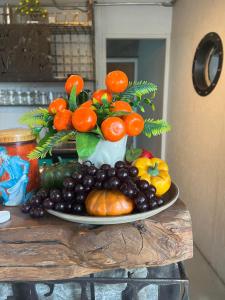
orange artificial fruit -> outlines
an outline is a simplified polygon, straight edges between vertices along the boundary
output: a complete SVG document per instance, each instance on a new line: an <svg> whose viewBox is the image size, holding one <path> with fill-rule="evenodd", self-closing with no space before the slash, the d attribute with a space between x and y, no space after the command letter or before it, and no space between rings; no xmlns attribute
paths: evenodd
<svg viewBox="0 0 225 300"><path fill-rule="evenodd" d="M115 101L112 105L111 111L116 112L120 111L127 112L132 112L132 108L129 103L124 101L118 100L119 101Z"/></svg>
<svg viewBox="0 0 225 300"><path fill-rule="evenodd" d="M107 74L106 78L105 79L105 83L108 90L113 93L120 93L125 91L128 86L128 79L127 75L123 72L119 70L115 70Z"/></svg>
<svg viewBox="0 0 225 300"><path fill-rule="evenodd" d="M144 121L143 117L139 114L134 112L124 117L123 118L125 124L126 132L129 136L136 136L140 134L143 131L144 127Z"/></svg>
<svg viewBox="0 0 225 300"><path fill-rule="evenodd" d="M72 112L70 110L64 109L64 110L57 112L54 118L54 126L57 131L67 130L71 128L72 122Z"/></svg>
<svg viewBox="0 0 225 300"><path fill-rule="evenodd" d="M83 103L79 106L79 108L83 107L81 108L91 108L92 104L93 104L92 100L87 100L87 101Z"/></svg>
<svg viewBox="0 0 225 300"><path fill-rule="evenodd" d="M72 123L75 129L80 132L87 132L94 128L96 126L97 120L97 116L95 112L92 109L84 107L82 107L75 110L72 116Z"/></svg>
<svg viewBox="0 0 225 300"><path fill-rule="evenodd" d="M107 101L110 103L112 100L112 94L108 91L105 89L100 89L98 90L97 90L93 93L92 98L97 100L101 105L102 103L101 99L102 97L102 96L106 94Z"/></svg>
<svg viewBox="0 0 225 300"><path fill-rule="evenodd" d="M50 104L48 108L49 113L54 114L67 108L67 103L65 99L61 98L56 98L58 99L53 100Z"/></svg>
<svg viewBox="0 0 225 300"><path fill-rule="evenodd" d="M112 142L118 141L124 137L126 133L125 126L125 125L122 119L118 117L109 117L102 122L101 126L101 130L105 139Z"/></svg>
<svg viewBox="0 0 225 300"><path fill-rule="evenodd" d="M70 75L66 81L65 85L65 89L67 94L70 94L72 89L75 84L76 87L76 95L81 94L79 93L83 90L84 86L84 82L82 77L78 75Z"/></svg>

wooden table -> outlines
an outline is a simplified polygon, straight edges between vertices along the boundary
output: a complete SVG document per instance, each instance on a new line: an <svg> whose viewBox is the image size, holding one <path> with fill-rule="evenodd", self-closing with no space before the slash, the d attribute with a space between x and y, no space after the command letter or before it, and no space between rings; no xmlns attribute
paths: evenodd
<svg viewBox="0 0 225 300"><path fill-rule="evenodd" d="M189 212L182 201L178 200L174 205L165 211L155 216L145 220L126 224L89 227L61 220L49 215L42 219L32 219L28 216L20 212L19 208L9 208L11 215L11 221L5 223L0 225L0 282L17 282L61 280L69 279L108 269L140 267L143 266L161 266L192 258L193 254L193 243L191 219Z"/></svg>

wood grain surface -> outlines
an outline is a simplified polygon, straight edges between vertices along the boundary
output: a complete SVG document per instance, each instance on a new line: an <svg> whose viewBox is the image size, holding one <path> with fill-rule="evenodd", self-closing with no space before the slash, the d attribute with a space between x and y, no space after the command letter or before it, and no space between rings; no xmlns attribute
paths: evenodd
<svg viewBox="0 0 225 300"><path fill-rule="evenodd" d="M153 217L142 221L118 225L111 225L95 227L86 226L61 220L49 215L42 219L35 220L26 215L22 214L18 208L10 208L11 214L11 219L12 220L0 225L0 281L35 281L64 280L108 269L148 266L160 266L169 264L191 258L193 255L193 242L191 220L189 212L183 203L179 200L172 207Z"/></svg>

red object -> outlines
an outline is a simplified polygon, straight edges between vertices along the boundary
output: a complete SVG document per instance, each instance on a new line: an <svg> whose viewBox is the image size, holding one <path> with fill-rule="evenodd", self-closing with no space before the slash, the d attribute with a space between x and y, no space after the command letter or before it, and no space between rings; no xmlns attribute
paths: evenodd
<svg viewBox="0 0 225 300"><path fill-rule="evenodd" d="M127 89L128 85L128 79L127 75L123 72L119 70L115 70L107 74L106 78L105 79L105 83L107 87L108 90L113 93L119 93L123 92Z"/></svg>
<svg viewBox="0 0 225 300"><path fill-rule="evenodd" d="M35 137L31 134L30 130L26 129L11 129L7 130L0 130L0 146L6 148L6 154L10 156L17 156L24 160L29 161L29 171L28 176L29 180L26 191L29 192L36 190L39 186L39 172L38 161L37 159L31 160L28 159L27 156L31 151L35 149L36 145ZM6 171L0 178L0 182L4 181L9 179L9 175ZM1 167L1 162L0 165Z"/></svg>
<svg viewBox="0 0 225 300"><path fill-rule="evenodd" d="M93 93L92 98L96 99L101 105L102 103L101 99L104 94L106 94L107 100L110 103L112 100L112 94L108 91L105 89L101 89L97 90Z"/></svg>
<svg viewBox="0 0 225 300"><path fill-rule="evenodd" d="M65 85L65 89L68 95L69 94L70 94L72 89L75 84L76 87L76 95L81 94L79 93L83 90L84 86L84 82L82 77L78 75L70 75L66 81Z"/></svg>
<svg viewBox="0 0 225 300"><path fill-rule="evenodd" d="M57 131L67 130L71 128L72 124L72 112L69 110L63 109L65 110L61 111L57 112L57 113L54 118L54 126Z"/></svg>
<svg viewBox="0 0 225 300"><path fill-rule="evenodd" d="M91 130L96 126L97 120L97 116L95 112L92 109L88 108L82 107L75 110L72 116L72 123L75 129L80 132L87 132Z"/></svg>
<svg viewBox="0 0 225 300"><path fill-rule="evenodd" d="M140 157L145 157L150 159L153 158L153 154L149 151L145 149L142 149L142 153L141 153Z"/></svg>
<svg viewBox="0 0 225 300"><path fill-rule="evenodd" d="M126 131L126 133L130 136L136 136L140 134L143 131L144 127L144 120L142 116L139 114L134 112L130 114L124 117L123 117L125 125Z"/></svg>
<svg viewBox="0 0 225 300"><path fill-rule="evenodd" d="M101 125L101 129L105 139L112 142L118 141L124 137L126 133L126 132L123 120L118 117L109 117L103 121Z"/></svg>
<svg viewBox="0 0 225 300"><path fill-rule="evenodd" d="M65 100L62 98L58 98L54 100L50 103L50 104L48 108L49 113L54 114L67 108L67 104L66 100Z"/></svg>

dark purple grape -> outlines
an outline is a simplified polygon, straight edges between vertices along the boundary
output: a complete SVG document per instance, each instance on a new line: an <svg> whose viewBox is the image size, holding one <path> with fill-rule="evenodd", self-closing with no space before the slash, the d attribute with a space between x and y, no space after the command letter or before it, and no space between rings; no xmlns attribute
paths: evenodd
<svg viewBox="0 0 225 300"><path fill-rule="evenodd" d="M141 205L147 202L146 199L145 195L142 193L138 193L138 194L135 198L135 204L138 205L136 206Z"/></svg>
<svg viewBox="0 0 225 300"><path fill-rule="evenodd" d="M149 189L150 185L149 184L146 180L140 180L138 183L139 188L144 191L148 189Z"/></svg>
<svg viewBox="0 0 225 300"><path fill-rule="evenodd" d="M65 212L70 213L72 212L72 209L73 203L67 202L69 203L65 203Z"/></svg>
<svg viewBox="0 0 225 300"><path fill-rule="evenodd" d="M86 194L82 193L78 193L75 197L75 202L83 203L86 198Z"/></svg>
<svg viewBox="0 0 225 300"><path fill-rule="evenodd" d="M65 209L65 203L61 202L57 202L59 203L56 203L54 209L57 211L63 212Z"/></svg>
<svg viewBox="0 0 225 300"><path fill-rule="evenodd" d="M96 172L96 176L95 177L97 181L101 181L101 182L105 180L106 176L106 172L103 170L99 170Z"/></svg>
<svg viewBox="0 0 225 300"><path fill-rule="evenodd" d="M157 202L154 198L150 203L150 208L151 210L157 208L158 207L158 203Z"/></svg>
<svg viewBox="0 0 225 300"><path fill-rule="evenodd" d="M151 184L150 183L149 188L155 195L156 192L156 188Z"/></svg>
<svg viewBox="0 0 225 300"><path fill-rule="evenodd" d="M84 187L84 191L86 194L90 192L92 189L92 187Z"/></svg>
<svg viewBox="0 0 225 300"><path fill-rule="evenodd" d="M102 170L108 170L112 167L108 164L104 164L99 168Z"/></svg>
<svg viewBox="0 0 225 300"><path fill-rule="evenodd" d="M77 172L76 172L72 174L72 178L74 179L75 183L80 183L82 179L83 175L81 173Z"/></svg>
<svg viewBox="0 0 225 300"><path fill-rule="evenodd" d="M34 197L32 197L32 203L31 201L32 206L33 206L37 207L41 205L43 201L40 197L36 196Z"/></svg>
<svg viewBox="0 0 225 300"><path fill-rule="evenodd" d="M36 194L36 196L40 197L42 200L43 200L49 196L49 191L46 189L43 188L39 190Z"/></svg>
<svg viewBox="0 0 225 300"><path fill-rule="evenodd" d="M124 180L128 178L129 177L129 173L128 173L127 169L123 168L118 168L120 169L117 169L116 173L119 179Z"/></svg>
<svg viewBox="0 0 225 300"><path fill-rule="evenodd" d="M93 187L97 189L101 189L102 187L102 182L98 181L95 182Z"/></svg>
<svg viewBox="0 0 225 300"><path fill-rule="evenodd" d="M146 196L148 199L149 200L153 199L155 196L155 194L152 190L148 189L149 190L145 190L144 192Z"/></svg>
<svg viewBox="0 0 225 300"><path fill-rule="evenodd" d="M120 184L120 180L116 177L114 177L116 176L112 177L107 181L110 189L118 189L118 188Z"/></svg>
<svg viewBox="0 0 225 300"><path fill-rule="evenodd" d="M148 204L149 203L145 203L137 205L137 210L140 212L145 212L149 210L150 208Z"/></svg>
<svg viewBox="0 0 225 300"><path fill-rule="evenodd" d="M34 218L39 218L44 216L44 209L36 207L35 207L31 209L30 212L30 216Z"/></svg>
<svg viewBox="0 0 225 300"><path fill-rule="evenodd" d="M110 183L109 180L106 180L103 184L103 189L108 189L106 190L111 189Z"/></svg>
<svg viewBox="0 0 225 300"><path fill-rule="evenodd" d="M85 191L84 190L84 186L81 184L77 184L74 189L75 192L78 193Z"/></svg>
<svg viewBox="0 0 225 300"><path fill-rule="evenodd" d="M55 204L50 198L46 198L43 202L43 205L45 209L53 209Z"/></svg>
<svg viewBox="0 0 225 300"><path fill-rule="evenodd" d="M111 168L107 170L107 177L110 177L108 178L113 177L116 175L116 169L115 168Z"/></svg>
<svg viewBox="0 0 225 300"><path fill-rule="evenodd" d="M64 189L62 192L62 196L64 200L68 202L69 201L70 201L74 200L75 196L75 193L72 191Z"/></svg>
<svg viewBox="0 0 225 300"><path fill-rule="evenodd" d="M84 187L92 187L94 183L94 178L92 176L88 175L87 175L83 177L82 183Z"/></svg>
<svg viewBox="0 0 225 300"><path fill-rule="evenodd" d="M123 161L117 161L115 164L115 168L119 169L120 168L125 168L126 167L126 163Z"/></svg>
<svg viewBox="0 0 225 300"><path fill-rule="evenodd" d="M52 189L50 192L50 198L54 203L55 201L55 203L60 201L62 197L60 190L56 189Z"/></svg>
<svg viewBox="0 0 225 300"><path fill-rule="evenodd" d="M21 208L21 211L26 214L29 213L29 212L31 208L32 207L28 204L23 204Z"/></svg>
<svg viewBox="0 0 225 300"><path fill-rule="evenodd" d="M87 174L91 176L94 176L96 174L97 170L98 169L94 166L91 166L87 168Z"/></svg>
<svg viewBox="0 0 225 300"><path fill-rule="evenodd" d="M64 179L63 182L63 187L68 190L72 191L74 189L75 185L74 179L70 177L68 177Z"/></svg>
<svg viewBox="0 0 225 300"><path fill-rule="evenodd" d="M139 171L137 170L139 169L134 166L131 166L129 169L129 175L133 177L136 177L137 176Z"/></svg>
<svg viewBox="0 0 225 300"><path fill-rule="evenodd" d="M161 198L157 198L156 197L158 206L162 206L164 204L164 200Z"/></svg>
<svg viewBox="0 0 225 300"><path fill-rule="evenodd" d="M82 214L80 213L84 212L84 206L81 204L76 204L72 206L72 212L75 214Z"/></svg>

